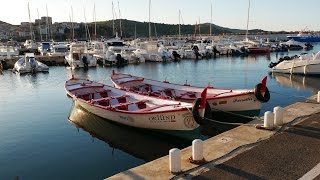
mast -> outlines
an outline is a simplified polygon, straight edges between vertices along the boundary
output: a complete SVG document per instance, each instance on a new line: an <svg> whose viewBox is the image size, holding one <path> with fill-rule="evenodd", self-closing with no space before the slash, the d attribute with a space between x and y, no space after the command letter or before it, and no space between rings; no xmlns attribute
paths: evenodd
<svg viewBox="0 0 320 180"><path fill-rule="evenodd" d="M37 7L38 20L39 24L38 22L39 28L40 41L42 42L42 36L41 31L40 20L38 8Z"/></svg>
<svg viewBox="0 0 320 180"><path fill-rule="evenodd" d="M248 7L247 21L247 26L245 38L245 41L248 41L248 30L249 22L250 8L250 0L248 0L248 4L249 2Z"/></svg>
<svg viewBox="0 0 320 180"><path fill-rule="evenodd" d="M119 21L120 25L120 37L122 37L122 22L121 18L122 20L120 8L119 2L118 0L118 5L119 17L120 21L119 19L120 23Z"/></svg>
<svg viewBox="0 0 320 180"><path fill-rule="evenodd" d="M200 24L200 16L199 19L199 26L198 24L199 32L199 37L201 37L201 33Z"/></svg>
<svg viewBox="0 0 320 180"><path fill-rule="evenodd" d="M151 0L149 0L149 40L151 40L151 24L150 20L151 12L150 13L151 7Z"/></svg>
<svg viewBox="0 0 320 180"><path fill-rule="evenodd" d="M212 2L211 4L211 14L210 27L210 38L212 35Z"/></svg>
<svg viewBox="0 0 320 180"><path fill-rule="evenodd" d="M32 31L31 18L30 14L29 1L28 4L28 9L29 21L30 35L31 40L33 40L33 35Z"/></svg>
<svg viewBox="0 0 320 180"><path fill-rule="evenodd" d="M136 39L136 22L135 25L135 32L134 36L135 38L133 39Z"/></svg>
<svg viewBox="0 0 320 180"><path fill-rule="evenodd" d="M84 12L85 24L86 36L86 40L87 38L90 42L91 40L89 29L87 23L85 11L85 7L84 8Z"/></svg>
<svg viewBox="0 0 320 180"><path fill-rule="evenodd" d="M112 0L112 14L113 18L112 21L113 33L113 37L115 34L115 28L114 15L114 5Z"/></svg>
<svg viewBox="0 0 320 180"><path fill-rule="evenodd" d="M94 4L94 12L93 16L94 26L94 36L95 34L94 39L96 40L97 39L97 35L96 26L97 28L96 23L96 16L95 3Z"/></svg>
<svg viewBox="0 0 320 180"><path fill-rule="evenodd" d="M47 33L49 37L49 39L52 39L51 34L49 22L48 18L49 20L48 12L47 3L46 5L46 10L47 16L46 20L47 26ZM46 35L46 39L47 41L47 37Z"/></svg>
<svg viewBox="0 0 320 180"><path fill-rule="evenodd" d="M74 23L73 14L73 8L71 5L71 16L72 18L71 19L72 23L71 21L72 31L72 41L74 41L74 26L73 21Z"/></svg>
<svg viewBox="0 0 320 180"><path fill-rule="evenodd" d="M181 25L180 21L181 13L180 8L179 11L179 38L181 38Z"/></svg>

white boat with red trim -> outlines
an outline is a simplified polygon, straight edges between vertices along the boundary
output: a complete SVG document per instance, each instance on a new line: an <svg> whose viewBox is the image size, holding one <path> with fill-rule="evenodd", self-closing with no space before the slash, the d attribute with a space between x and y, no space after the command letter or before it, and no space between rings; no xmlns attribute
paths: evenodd
<svg viewBox="0 0 320 180"><path fill-rule="evenodd" d="M72 78L65 82L65 87L67 94L73 98L75 105L79 105L91 113L106 119L125 125L140 128L163 131L172 134L180 136L184 136L186 132L191 132L198 131L199 124L197 123L203 120L200 115L204 114L205 90L203 94L204 100L198 99L194 105L190 103L173 101L174 100L156 98L122 90L120 89L89 80Z"/></svg>
<svg viewBox="0 0 320 180"><path fill-rule="evenodd" d="M240 114L242 115L255 116L259 115L262 103L267 102L270 98L270 94L266 86L267 76L262 81L262 83L257 84L254 89L238 89L234 90L230 89L220 89L212 87L207 87L207 97L206 95L207 106L210 106L211 111L216 113L221 112L230 112ZM170 83L166 81L162 82L128 74L115 73L114 70L110 78L116 87L122 89L133 92L136 92L144 95L160 97L166 99L173 99L178 101L187 102L192 102L197 98L201 97L201 93L204 87L200 87L192 86L188 84L182 84L184 85Z"/></svg>

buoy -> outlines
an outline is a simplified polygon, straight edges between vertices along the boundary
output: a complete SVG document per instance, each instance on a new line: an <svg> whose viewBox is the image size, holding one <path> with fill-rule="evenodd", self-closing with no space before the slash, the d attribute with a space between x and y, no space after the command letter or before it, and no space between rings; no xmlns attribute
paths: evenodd
<svg viewBox="0 0 320 180"><path fill-rule="evenodd" d="M192 141L192 159L195 161L199 161L203 160L203 141L199 139L196 139Z"/></svg>
<svg viewBox="0 0 320 180"><path fill-rule="evenodd" d="M276 126L280 126L283 125L283 119L284 109L281 107L278 106L274 108L274 123Z"/></svg>
<svg viewBox="0 0 320 180"><path fill-rule="evenodd" d="M181 172L181 153L179 149L175 148L174 148L169 151L169 166L170 172L175 173Z"/></svg>
<svg viewBox="0 0 320 180"><path fill-rule="evenodd" d="M270 111L268 111L264 113L264 128L271 129L274 127L274 113Z"/></svg>

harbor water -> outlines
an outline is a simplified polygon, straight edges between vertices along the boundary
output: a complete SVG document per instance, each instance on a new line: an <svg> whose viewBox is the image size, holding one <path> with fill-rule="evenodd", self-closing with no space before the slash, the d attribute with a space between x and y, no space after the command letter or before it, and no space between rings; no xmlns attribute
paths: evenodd
<svg viewBox="0 0 320 180"><path fill-rule="evenodd" d="M308 97L317 93L320 88L320 77L307 77L294 75L270 74L268 66L270 62L275 62L282 56L299 54L305 51L291 51L282 53L242 57L228 57L224 56L213 59L193 60L183 60L179 62L161 63L150 63L134 64L119 68L103 67L91 68L87 71L81 69L75 70L62 66L54 66L50 67L49 73L41 73L33 75L18 75L6 70L0 78L0 179L102 179L168 154L169 149L176 147L181 148L191 145L191 141L178 139L169 136L122 126L112 123L93 115L78 107L73 107L73 100L67 96L64 87L64 83L73 73L76 77L93 80L111 85L110 76L113 69L121 73L128 73L152 79L177 83L187 83L192 85L203 86L209 85L214 87L234 89L239 88L253 89L261 80L264 76L268 77L267 85L271 93L271 100L263 105L260 115L267 111L272 110L276 106L286 106L298 101L305 101L304 97ZM199 138L205 139L220 132L219 127L209 127L206 133L200 134ZM307 53L314 53L320 51L320 46L317 45Z"/></svg>

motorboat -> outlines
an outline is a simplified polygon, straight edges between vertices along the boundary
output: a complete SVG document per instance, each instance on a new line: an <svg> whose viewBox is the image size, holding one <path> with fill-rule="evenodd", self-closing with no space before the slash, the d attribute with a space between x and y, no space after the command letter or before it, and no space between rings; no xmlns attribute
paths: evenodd
<svg viewBox="0 0 320 180"><path fill-rule="evenodd" d="M204 89L202 98L197 99L194 105L190 103L173 101L174 100L156 98L122 90L117 88L93 81L82 79L78 79L73 77L65 82L65 89L68 95L72 97L76 106L80 106L91 113L106 119L123 125L139 128L159 131L172 134L179 136L187 132L197 131L199 124L203 122L203 117L205 114L205 91Z"/></svg>
<svg viewBox="0 0 320 180"><path fill-rule="evenodd" d="M50 71L49 70L48 66L36 60L34 53L26 53L25 56L21 57L15 64L13 70L13 72L16 72L21 74L26 73L46 72Z"/></svg>
<svg viewBox="0 0 320 180"><path fill-rule="evenodd" d="M38 50L42 56L45 55L47 55L51 50L51 43L49 42L41 42L41 44L38 48Z"/></svg>
<svg viewBox="0 0 320 180"><path fill-rule="evenodd" d="M96 56L95 58L93 55L93 54L88 53L88 50L86 44L82 43L72 43L70 46L70 51L65 57L66 60L72 69L81 68L95 67L97 64Z"/></svg>
<svg viewBox="0 0 320 180"><path fill-rule="evenodd" d="M268 102L270 98L270 94L268 89L266 86L267 77L265 77L261 83L257 84L254 89L220 89L212 87L207 87L207 94L206 98L208 107L211 111L215 113L224 112L228 112L245 115L254 116L259 115L262 103ZM141 77L136 76L129 74L125 74L117 73L113 71L111 77L113 84L118 88L126 90L132 92L136 92L145 95L158 97L166 99L173 99L177 101L188 102L192 102L201 96L201 93L204 87L200 87L192 86L186 83L184 84L178 84L170 83L167 81L158 81Z"/></svg>
<svg viewBox="0 0 320 180"><path fill-rule="evenodd" d="M304 54L291 56L291 57L287 56L280 58L278 62L273 62L269 64L269 67L272 68L271 71L277 73L295 74L306 75L319 75L320 73L320 50L318 53L314 54Z"/></svg>
<svg viewBox="0 0 320 180"><path fill-rule="evenodd" d="M69 48L67 44L61 43L60 44L56 44L52 45L52 49L49 53L49 56L63 56L63 57L67 55L68 55L69 50L67 49Z"/></svg>

